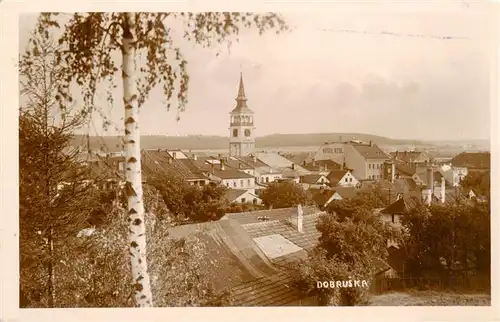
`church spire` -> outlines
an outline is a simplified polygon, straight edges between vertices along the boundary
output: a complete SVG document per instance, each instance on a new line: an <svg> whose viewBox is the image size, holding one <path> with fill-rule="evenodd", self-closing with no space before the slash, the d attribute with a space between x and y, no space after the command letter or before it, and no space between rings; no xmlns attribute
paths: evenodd
<svg viewBox="0 0 500 322"><path fill-rule="evenodd" d="M246 101L247 99L245 95L244 85L243 80L242 72L240 72L240 79L239 86L238 95L236 99L238 101Z"/></svg>
<svg viewBox="0 0 500 322"><path fill-rule="evenodd" d="M242 73L240 71L240 77L238 93L236 100L237 103L235 108L233 109L231 113L242 113L253 114L253 111L248 108L247 103L247 99L245 93L243 79Z"/></svg>

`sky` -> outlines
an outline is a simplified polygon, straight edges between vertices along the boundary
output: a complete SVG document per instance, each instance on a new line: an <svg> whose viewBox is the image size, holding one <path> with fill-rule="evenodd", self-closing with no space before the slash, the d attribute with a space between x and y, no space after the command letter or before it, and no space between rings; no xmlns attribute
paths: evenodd
<svg viewBox="0 0 500 322"><path fill-rule="evenodd" d="M490 135L490 109L491 25L487 7L461 2L448 5L445 9L435 10L428 3L420 10L399 12L395 10L358 10L362 5L358 4L350 10L313 10L306 12L283 12L283 17L294 30L282 35L271 33L261 36L254 30L245 30L229 50L225 45L203 48L178 39L178 43L187 59L190 78L188 104L177 123L175 111L166 111L160 88L153 90L140 113L141 135L186 135L191 134L228 135L229 112L234 108L240 74L242 71L249 107L255 112L256 136L279 133L361 132L397 138L439 140L464 139L488 139ZM123 130L123 107L119 104L122 91L120 84L113 92L115 102L111 109L105 99L107 87L103 85L98 92L96 104L102 112L94 113L90 134L121 135ZM20 51L24 51L37 15L26 15L20 17ZM102 129L102 113L108 115L116 126L106 131ZM79 89L75 87L75 98L79 101ZM183 26L173 23L179 33ZM120 56L117 52L116 59L120 63Z"/></svg>

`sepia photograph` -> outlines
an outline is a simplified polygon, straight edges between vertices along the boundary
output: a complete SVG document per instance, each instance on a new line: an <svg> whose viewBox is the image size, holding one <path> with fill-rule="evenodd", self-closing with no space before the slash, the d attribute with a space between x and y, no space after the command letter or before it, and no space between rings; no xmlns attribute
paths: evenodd
<svg viewBox="0 0 500 322"><path fill-rule="evenodd" d="M492 182L493 126L497 126L491 115L498 85L493 83L492 73L497 73L493 5L486 2L449 1L438 10L428 3L412 3L412 10L397 10L395 3L374 11L364 3L330 5L330 11L310 3L311 10L199 11L128 11L118 3L109 11L54 11L50 9L19 13L16 39L19 104L5 107L15 113L17 140L10 139L18 172L2 166L2 173L14 175L12 198L4 190L3 203L16 201L15 250L18 290L8 291L19 310L68 308L275 307L492 307Z"/></svg>

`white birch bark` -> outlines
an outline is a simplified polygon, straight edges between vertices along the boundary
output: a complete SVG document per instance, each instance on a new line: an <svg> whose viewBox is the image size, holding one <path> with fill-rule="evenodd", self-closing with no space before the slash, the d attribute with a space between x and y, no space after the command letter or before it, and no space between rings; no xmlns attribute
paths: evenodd
<svg viewBox="0 0 500 322"><path fill-rule="evenodd" d="M129 250L133 283L133 292L136 306L141 307L153 307L153 301L146 257L146 231L144 211L142 182L139 121L138 95L136 81L135 49L133 43L135 40L135 13L124 13L124 26L122 60L123 58L123 80L125 116L125 146L126 168L126 190L128 202L127 206L129 227Z"/></svg>

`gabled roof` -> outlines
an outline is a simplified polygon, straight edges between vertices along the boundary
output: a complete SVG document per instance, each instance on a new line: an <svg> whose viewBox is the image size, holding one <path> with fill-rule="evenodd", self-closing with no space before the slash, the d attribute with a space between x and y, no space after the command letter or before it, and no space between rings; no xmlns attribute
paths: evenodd
<svg viewBox="0 0 500 322"><path fill-rule="evenodd" d="M245 162L235 157L228 157L223 160L225 166L235 169L246 170L253 169L255 168L251 166Z"/></svg>
<svg viewBox="0 0 500 322"><path fill-rule="evenodd" d="M245 194L246 193L248 193L253 197L257 198L257 196L253 194L249 193L249 191L248 190L240 189L228 189L225 191L225 195L226 199L230 202L233 202L238 198Z"/></svg>
<svg viewBox="0 0 500 322"><path fill-rule="evenodd" d="M324 189L313 189L308 190L312 192L312 198L315 203L320 207L324 207L327 202L332 198L335 193L335 191L334 190Z"/></svg>
<svg viewBox="0 0 500 322"><path fill-rule="evenodd" d="M354 187L334 187L333 190L334 192L339 194L343 199L350 199L356 196L357 192L357 189Z"/></svg>
<svg viewBox="0 0 500 322"><path fill-rule="evenodd" d="M295 153L282 153L281 155L292 162L296 164L298 164L304 166L305 161L306 165L311 162L314 157L315 153L313 152L297 152Z"/></svg>
<svg viewBox="0 0 500 322"><path fill-rule="evenodd" d="M219 165L215 166L213 170L210 170L213 175L222 179L254 179L254 177L253 176L242 171L236 170L237 169L227 168L227 167L223 170L221 170Z"/></svg>
<svg viewBox="0 0 500 322"><path fill-rule="evenodd" d="M207 179L202 173L198 171L194 165L188 165L193 160L185 159L174 159L169 156L168 152L161 150L141 150L141 167L144 181L154 177L172 174L176 174L179 175L186 180L205 180Z"/></svg>
<svg viewBox="0 0 500 322"><path fill-rule="evenodd" d="M450 163L456 167L465 167L469 169L469 170L474 169L486 170L491 168L490 152L462 152L453 158Z"/></svg>
<svg viewBox="0 0 500 322"><path fill-rule="evenodd" d="M256 168L267 167L271 167L262 161L257 158L255 158L255 161L253 156L241 156L243 157L238 157L238 159L247 164L251 167L255 169Z"/></svg>
<svg viewBox="0 0 500 322"><path fill-rule="evenodd" d="M413 176L417 171L417 167L415 166L409 165L402 163L396 163L395 169L396 167L396 173L403 174L401 175Z"/></svg>
<svg viewBox="0 0 500 322"><path fill-rule="evenodd" d="M295 215L297 211L296 207L291 207L287 208L282 208L263 210L247 212L233 213L226 213L220 220L230 219L234 220L243 225L253 223L259 223L269 221L285 219ZM312 214L322 213L317 207L313 206L303 206L302 208L304 216Z"/></svg>
<svg viewBox="0 0 500 322"><path fill-rule="evenodd" d="M337 183L350 171L348 170L333 170L327 175L327 179L332 183Z"/></svg>
<svg viewBox="0 0 500 322"><path fill-rule="evenodd" d="M402 214L407 212L414 208L418 205L420 201L417 197L403 196L403 197L399 199L392 203L381 211L381 213L392 214Z"/></svg>
<svg viewBox="0 0 500 322"><path fill-rule="evenodd" d="M397 151L395 152L391 152L390 155L393 158L402 161L406 163L409 163L416 160L419 157L426 154L422 151Z"/></svg>
<svg viewBox="0 0 500 322"><path fill-rule="evenodd" d="M386 160L391 158L386 154L375 144L363 144L351 143L352 146L364 159L369 160L371 159L376 160Z"/></svg>
<svg viewBox="0 0 500 322"><path fill-rule="evenodd" d="M303 175L310 174L310 171L309 171L276 153L259 152L255 154L257 158L271 167L282 171L285 169L291 169L293 164L294 169L299 175ZM285 173L282 174L285 175Z"/></svg>
<svg viewBox="0 0 500 322"><path fill-rule="evenodd" d="M328 159L324 160L316 160L312 162L307 163L304 165L302 164L304 168L310 171L319 171L326 167L327 171L330 170L340 170L342 167L342 165L332 160Z"/></svg>
<svg viewBox="0 0 500 322"><path fill-rule="evenodd" d="M176 239L186 238L192 236L197 237L206 247L207 256L211 261L215 262L214 265L206 265L206 269L217 289L222 290L228 287L236 286L246 282L273 275L278 272L260 249L253 241L245 230L236 222L232 220L221 220L203 223L184 225L173 227L168 230L170 237Z"/></svg>
<svg viewBox="0 0 500 322"><path fill-rule="evenodd" d="M308 174L310 175L305 175L300 177L300 182L302 183L311 184L315 184L323 177L327 178L323 175L315 174Z"/></svg>

